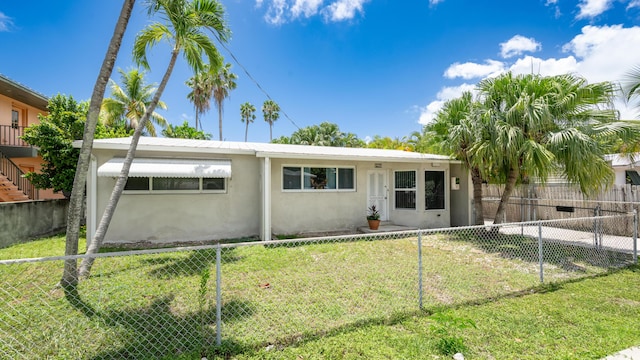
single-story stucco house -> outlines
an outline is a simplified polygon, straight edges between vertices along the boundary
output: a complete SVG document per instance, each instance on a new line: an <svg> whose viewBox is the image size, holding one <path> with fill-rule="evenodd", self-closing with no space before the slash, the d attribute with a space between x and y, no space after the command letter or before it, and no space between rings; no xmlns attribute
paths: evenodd
<svg viewBox="0 0 640 360"><path fill-rule="evenodd" d="M145 243L154 245L252 237L269 240L275 235L322 233L338 231L354 231L365 224L368 207L375 204L381 212L381 220L398 225L420 228L433 228L470 225L472 216L471 185L469 175L460 162L445 156L390 150L196 140L141 137L128 181L105 238L107 244L126 244ZM93 236L114 186L131 138L95 139L87 183L87 237Z"/></svg>

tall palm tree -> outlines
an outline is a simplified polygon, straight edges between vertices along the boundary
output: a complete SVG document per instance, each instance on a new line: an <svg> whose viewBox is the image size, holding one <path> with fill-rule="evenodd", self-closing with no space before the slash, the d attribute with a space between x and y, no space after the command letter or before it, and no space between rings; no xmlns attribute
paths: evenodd
<svg viewBox="0 0 640 360"><path fill-rule="evenodd" d="M110 80L111 86L111 97L103 100L102 108L104 125L115 126L122 126L128 129L135 129L147 110L152 100L153 95L156 89L153 85L146 85L144 82L145 72L137 69L132 69L126 72L119 68L121 78L122 86L118 85L115 81ZM151 121L147 122L145 128L146 132L151 136L156 136L157 134L154 123L160 126L164 129L167 125L166 119L155 111L151 115ZM160 100L156 106L161 109L166 109L167 105Z"/></svg>
<svg viewBox="0 0 640 360"><path fill-rule="evenodd" d="M269 99L264 101L262 108L263 115L265 122L269 123L270 127L270 142L273 140L272 135L272 127L274 122L277 121L280 115L280 108L278 104L272 100Z"/></svg>
<svg viewBox="0 0 640 360"><path fill-rule="evenodd" d="M481 143L473 148L475 161L489 164L488 171L498 175L506 185L493 223L499 223L503 221L507 203L518 181L532 179L544 183L551 173L560 172L571 183L578 184L582 192L588 195L595 193L612 182L614 177L612 169L604 159L604 155L617 139L632 139L638 134L632 125L618 120L618 114L611 106L615 93L615 86L609 82L589 84L585 79L575 75L562 75L545 77L531 74L514 76L510 72L497 77L481 81L478 86L484 110L483 127L487 132Z"/></svg>
<svg viewBox="0 0 640 360"><path fill-rule="evenodd" d="M78 160L68 209L65 251L65 255L77 255L78 251L79 233L81 221L86 179L88 172L90 158L101 106L108 80L112 73L119 50L136 0L124 0L117 22L93 89L83 135L83 139ZM77 260L65 260L63 275L60 282L63 287L75 287L78 282Z"/></svg>
<svg viewBox="0 0 640 360"><path fill-rule="evenodd" d="M226 98L229 97L229 92L235 89L237 85L235 81L238 76L230 71L231 67L231 63L227 63L223 66L218 68L216 72L212 74L211 82L213 91L213 96L217 109L218 107L219 123L219 140L222 141L223 139L222 127L223 103Z"/></svg>
<svg viewBox="0 0 640 360"><path fill-rule="evenodd" d="M149 5L149 15L159 13L166 23L162 24L157 22L150 25L139 33L134 42L133 56L137 63L146 69L150 68L147 58L147 49L154 46L161 40L167 40L171 48L171 55L167 69L150 104L135 130L120 173L95 234L87 249L87 254L95 254L99 250L127 180L130 167L134 157L139 139L145 126L159 101L173 70L179 54L183 53L188 65L196 72L203 68L203 52L211 66L219 66L222 62L221 57L213 42L206 34L205 30L215 33L221 41L227 42L229 31L224 19L224 11L222 5L216 0L150 0ZM93 262L93 258L85 258L81 264L80 276L88 276Z"/></svg>
<svg viewBox="0 0 640 360"><path fill-rule="evenodd" d="M256 116L255 114L256 110L255 106L248 102L244 102L246 103L241 104L240 109L241 117L241 121L246 124L245 133L245 142L247 142L248 130L249 124L254 122Z"/></svg>
<svg viewBox="0 0 640 360"><path fill-rule="evenodd" d="M195 130L202 129L202 126L200 116L206 113L210 108L210 102L213 92L210 73L208 64L204 66L203 70L196 72L185 84L191 88L191 92L186 97L193 103L195 110Z"/></svg>
<svg viewBox="0 0 640 360"><path fill-rule="evenodd" d="M449 155L461 161L470 172L473 188L474 209L475 217L474 222L476 226L484 224L482 201L482 177L480 167L482 162L474 162L471 148L481 140L478 130L478 125L480 125L478 108L479 104L473 100L471 92L465 92L461 97L447 101L436 114L433 122L425 126L424 131L433 143L440 153Z"/></svg>

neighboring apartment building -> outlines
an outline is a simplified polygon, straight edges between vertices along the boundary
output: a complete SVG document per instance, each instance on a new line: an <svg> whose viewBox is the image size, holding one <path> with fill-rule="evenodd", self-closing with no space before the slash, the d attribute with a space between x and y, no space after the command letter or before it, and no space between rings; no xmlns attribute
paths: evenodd
<svg viewBox="0 0 640 360"><path fill-rule="evenodd" d="M23 175L30 171L36 171L40 169L42 160L37 154L37 150L20 139L26 127L33 124L39 123L38 114L47 114L48 98L37 92L0 74L0 202L15 201L20 201L63 198L64 196L51 190L36 190L32 185Z"/></svg>

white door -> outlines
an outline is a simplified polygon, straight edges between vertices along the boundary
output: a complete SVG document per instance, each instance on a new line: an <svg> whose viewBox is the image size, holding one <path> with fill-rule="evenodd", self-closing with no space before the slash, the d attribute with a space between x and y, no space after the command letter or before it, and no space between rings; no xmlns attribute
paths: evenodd
<svg viewBox="0 0 640 360"><path fill-rule="evenodd" d="M368 196L367 209L374 204L380 212L380 220L384 221L388 221L388 178L387 171L383 170L370 170L368 173Z"/></svg>

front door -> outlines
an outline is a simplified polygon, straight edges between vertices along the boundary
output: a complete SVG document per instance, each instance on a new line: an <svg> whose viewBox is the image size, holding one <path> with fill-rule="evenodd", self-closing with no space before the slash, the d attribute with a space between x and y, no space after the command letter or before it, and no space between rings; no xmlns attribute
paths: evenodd
<svg viewBox="0 0 640 360"><path fill-rule="evenodd" d="M389 220L388 217L388 176L386 170L370 170L368 173L368 197L367 208L373 205L380 211L380 220L385 221Z"/></svg>

